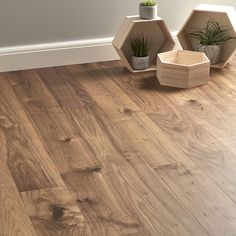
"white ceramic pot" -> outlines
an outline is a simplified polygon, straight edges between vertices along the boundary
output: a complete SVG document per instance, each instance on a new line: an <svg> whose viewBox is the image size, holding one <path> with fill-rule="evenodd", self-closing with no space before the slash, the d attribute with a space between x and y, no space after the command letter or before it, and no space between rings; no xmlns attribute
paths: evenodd
<svg viewBox="0 0 236 236"><path fill-rule="evenodd" d="M219 62L220 60L222 48L221 45L209 45L207 46L201 46L197 49L199 50L197 51L204 52L207 57L209 58L210 62L210 64L215 64Z"/></svg>
<svg viewBox="0 0 236 236"><path fill-rule="evenodd" d="M157 17L157 5L153 6L145 6L139 5L139 15L141 19L153 19Z"/></svg>
<svg viewBox="0 0 236 236"><path fill-rule="evenodd" d="M149 56L145 57L138 57L132 56L132 66L134 69L141 70L145 69L149 67Z"/></svg>

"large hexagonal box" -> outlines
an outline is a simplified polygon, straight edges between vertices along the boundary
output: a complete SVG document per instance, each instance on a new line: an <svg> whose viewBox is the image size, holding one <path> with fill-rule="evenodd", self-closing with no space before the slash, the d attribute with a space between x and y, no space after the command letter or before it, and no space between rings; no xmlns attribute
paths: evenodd
<svg viewBox="0 0 236 236"><path fill-rule="evenodd" d="M191 51L181 50L171 51L163 53L158 54L157 59L157 77L161 85L180 88L190 88L206 84L209 80L210 64L209 60L204 53Z"/></svg>
<svg viewBox="0 0 236 236"><path fill-rule="evenodd" d="M123 63L131 72L136 73L134 72L152 71L156 70L156 57L158 52L164 52L173 49L175 44L173 39L165 23L162 19L158 17L154 19L148 20L144 20L139 18L139 16L127 16L123 21L121 26L113 41L113 44ZM131 39L141 34L142 32L148 40L150 40L152 45L149 53L150 63L150 68L143 70L136 70L132 68L132 50L130 44L130 39Z"/></svg>
<svg viewBox="0 0 236 236"><path fill-rule="evenodd" d="M236 13L234 8L230 6L215 5L209 4L201 4L195 8L190 15L182 28L179 32L177 36L181 45L183 49L190 50L195 50L197 47L198 41L193 39L188 38L190 33L197 29L205 27L207 21L214 19L222 25L229 29L228 34L233 37L236 37ZM219 63L211 65L212 68L216 68L220 69L226 66L229 61L233 55L236 49L236 40L231 40L222 44L222 51L221 60Z"/></svg>

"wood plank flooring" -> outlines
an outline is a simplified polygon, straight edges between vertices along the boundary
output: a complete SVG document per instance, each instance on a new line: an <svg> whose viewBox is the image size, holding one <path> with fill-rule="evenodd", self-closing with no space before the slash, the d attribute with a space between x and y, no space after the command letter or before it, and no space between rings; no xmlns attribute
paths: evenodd
<svg viewBox="0 0 236 236"><path fill-rule="evenodd" d="M123 68L119 61L59 67L4 73L0 73L0 226L0 236L147 236L201 236L205 235L220 236L232 236L236 234L236 56L228 68L221 71L213 70L209 84L195 89L185 90L163 87L159 85L154 72L133 75Z"/></svg>

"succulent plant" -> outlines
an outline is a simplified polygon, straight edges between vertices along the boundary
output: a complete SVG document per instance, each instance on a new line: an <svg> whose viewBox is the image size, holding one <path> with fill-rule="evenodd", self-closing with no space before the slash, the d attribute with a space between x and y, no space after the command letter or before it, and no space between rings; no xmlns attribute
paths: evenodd
<svg viewBox="0 0 236 236"><path fill-rule="evenodd" d="M154 0L142 0L140 4L142 6L153 6L157 5L157 2Z"/></svg>

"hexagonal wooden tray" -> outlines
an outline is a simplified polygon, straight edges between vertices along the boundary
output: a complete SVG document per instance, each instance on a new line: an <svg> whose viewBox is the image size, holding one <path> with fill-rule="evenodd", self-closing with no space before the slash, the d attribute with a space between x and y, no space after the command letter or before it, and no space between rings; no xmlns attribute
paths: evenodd
<svg viewBox="0 0 236 236"><path fill-rule="evenodd" d="M162 19L158 17L154 19L150 20L144 20L139 18L139 16L127 16L123 21L121 26L113 41L113 45L120 57L125 67L133 73L140 72L148 71L152 71L156 70L156 59L157 53L162 52L168 51L173 49L175 44L173 39L165 23ZM133 69L131 65L132 55L132 51L130 45L130 40L136 36L141 35L139 34L144 33L145 37L151 41L152 45L149 56L150 56L150 67L144 70L137 70Z"/></svg>
<svg viewBox="0 0 236 236"><path fill-rule="evenodd" d="M157 59L157 77L161 85L173 87L184 88L191 88L205 84L209 81L210 62L204 53L192 51L180 50L175 51L171 51L163 53L158 54Z"/></svg>

